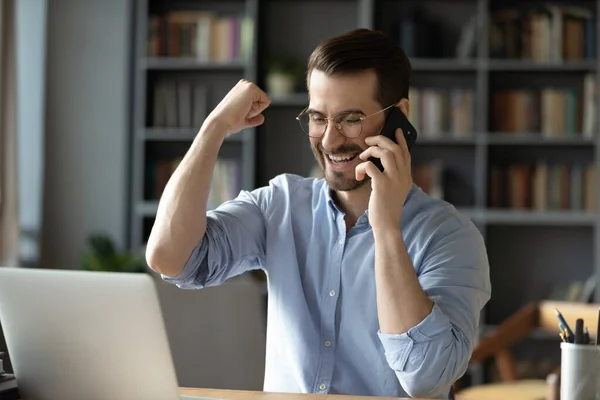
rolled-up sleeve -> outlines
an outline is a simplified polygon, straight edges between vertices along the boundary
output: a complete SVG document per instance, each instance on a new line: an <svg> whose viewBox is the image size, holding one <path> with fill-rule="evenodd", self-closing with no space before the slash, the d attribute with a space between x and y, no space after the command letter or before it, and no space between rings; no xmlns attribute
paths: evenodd
<svg viewBox="0 0 600 400"><path fill-rule="evenodd" d="M205 234L190 255L183 269L178 276L172 277L162 276L163 280L174 284L183 289L197 289L205 287L218 285L230 278L252 269L260 269L264 261L265 251L266 231L263 212L270 202L270 187L262 187L251 192L242 191L235 199L225 202L215 209L207 212L207 224Z"/></svg>
<svg viewBox="0 0 600 400"><path fill-rule="evenodd" d="M481 310L491 295L488 258L483 239L478 229L469 222L456 222L443 225L436 231L429 243L426 253L417 271L419 281L424 291L434 303L432 310L426 318L403 334L385 334L378 332L389 365L395 372L405 391L412 397L447 398L452 384L465 373L475 343Z"/></svg>

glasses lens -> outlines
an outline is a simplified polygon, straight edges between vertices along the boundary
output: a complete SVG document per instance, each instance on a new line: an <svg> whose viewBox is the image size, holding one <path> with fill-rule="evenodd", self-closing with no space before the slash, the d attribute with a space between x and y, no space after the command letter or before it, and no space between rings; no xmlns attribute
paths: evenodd
<svg viewBox="0 0 600 400"><path fill-rule="evenodd" d="M318 137L322 136L325 131L327 123L326 119L318 114L313 114L303 113L298 118L300 125L305 134L312 137Z"/></svg>
<svg viewBox="0 0 600 400"><path fill-rule="evenodd" d="M346 137L351 138L355 138L360 136L362 131L362 122L360 114L351 113L339 116L336 122L341 126L342 132Z"/></svg>

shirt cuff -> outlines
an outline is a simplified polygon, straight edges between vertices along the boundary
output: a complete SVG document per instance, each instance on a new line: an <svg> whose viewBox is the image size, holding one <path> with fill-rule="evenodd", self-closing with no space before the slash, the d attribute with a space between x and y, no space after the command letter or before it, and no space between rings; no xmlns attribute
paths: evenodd
<svg viewBox="0 0 600 400"><path fill-rule="evenodd" d="M418 324L402 334L387 334L383 333L379 330L378 335L383 346L387 360L391 368L398 371L403 371L412 369L419 366L422 361L430 341L441 335L451 329L450 321L435 302L429 315Z"/></svg>
<svg viewBox="0 0 600 400"><path fill-rule="evenodd" d="M169 277L161 274L161 278L165 281L173 284L182 289L200 289L205 287L206 279L208 275L208 270L207 247L204 243L204 236L194 249L181 272L176 277Z"/></svg>

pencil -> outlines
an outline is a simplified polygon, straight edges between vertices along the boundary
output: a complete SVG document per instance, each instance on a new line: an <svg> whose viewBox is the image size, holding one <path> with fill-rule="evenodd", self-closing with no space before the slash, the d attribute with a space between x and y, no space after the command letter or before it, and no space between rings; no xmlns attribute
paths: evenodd
<svg viewBox="0 0 600 400"><path fill-rule="evenodd" d="M562 328L566 330L570 338L574 338L575 336L573 332L568 325L564 319L562 315L558 310L559 309L555 309L555 312L559 320L559 322L562 326Z"/></svg>
<svg viewBox="0 0 600 400"><path fill-rule="evenodd" d="M559 323L558 325L559 327L559 335L563 338L565 342L571 342L571 338L569 337L568 333L564 327Z"/></svg>
<svg viewBox="0 0 600 400"><path fill-rule="evenodd" d="M564 332L560 332L559 334L560 338L561 336L562 342L567 342Z"/></svg>

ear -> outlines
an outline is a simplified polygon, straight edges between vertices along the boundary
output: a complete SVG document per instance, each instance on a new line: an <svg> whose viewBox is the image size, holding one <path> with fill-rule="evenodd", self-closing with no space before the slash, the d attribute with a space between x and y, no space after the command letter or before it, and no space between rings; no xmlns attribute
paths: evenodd
<svg viewBox="0 0 600 400"><path fill-rule="evenodd" d="M405 98L403 98L395 105L399 108L400 108L407 118L409 117L410 105L409 100Z"/></svg>

